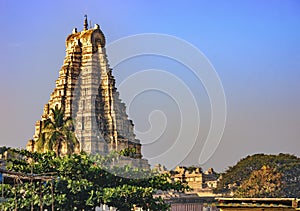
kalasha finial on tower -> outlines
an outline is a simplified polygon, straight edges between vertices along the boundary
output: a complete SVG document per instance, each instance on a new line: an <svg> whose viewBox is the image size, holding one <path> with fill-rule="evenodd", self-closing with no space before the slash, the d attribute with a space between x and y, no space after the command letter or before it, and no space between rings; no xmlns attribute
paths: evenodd
<svg viewBox="0 0 300 211"><path fill-rule="evenodd" d="M87 15L83 16L85 17L84 22L84 30L88 30L88 24Z"/></svg>

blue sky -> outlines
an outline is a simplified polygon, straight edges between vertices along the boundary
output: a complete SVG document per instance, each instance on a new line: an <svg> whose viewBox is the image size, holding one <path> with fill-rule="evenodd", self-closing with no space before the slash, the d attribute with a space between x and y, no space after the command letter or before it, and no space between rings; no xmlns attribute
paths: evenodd
<svg viewBox="0 0 300 211"><path fill-rule="evenodd" d="M203 52L214 66L222 82L225 91L228 107L226 128L218 149L204 167L213 167L220 171L235 163L241 158L253 153L274 153L285 152L300 155L300 17L300 1L275 1L185 1L87 1L30 1L0 0L0 38L1 48L0 52L1 74L0 82L1 112L0 125L1 139L0 144L22 148L33 135L35 121L39 119L44 105L48 100L65 55L65 39L74 27L82 28L83 17L86 13L93 23L99 23L108 43L123 37L140 33L162 33L178 37L192 44ZM114 71L118 85L128 73L122 73L121 69L127 70L136 66L142 68L151 68L151 62L155 63L154 67L164 68L171 67L191 87L200 106L204 95L203 91L190 75L182 74L180 67L156 58L148 58L142 61L130 61ZM129 112L137 127L147 127L141 116L148 108L135 107L136 112ZM196 164L201 144L200 140L184 161L183 165ZM208 105L203 105L204 120Z"/></svg>

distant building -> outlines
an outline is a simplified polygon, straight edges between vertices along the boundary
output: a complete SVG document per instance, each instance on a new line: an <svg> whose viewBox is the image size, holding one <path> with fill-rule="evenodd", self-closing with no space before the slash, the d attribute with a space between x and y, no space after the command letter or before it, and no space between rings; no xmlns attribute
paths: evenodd
<svg viewBox="0 0 300 211"><path fill-rule="evenodd" d="M179 181L187 183L192 189L189 193L188 191L187 194L189 194L193 193L198 195L199 196L217 196L213 193L213 189L217 187L218 179L218 174L211 168L204 172L202 170L200 167L190 167L178 166L172 171L170 171L171 176L174 181Z"/></svg>
<svg viewBox="0 0 300 211"><path fill-rule="evenodd" d="M168 173L173 181L180 181L185 183L193 189L184 193L172 192L164 192L162 191L156 194L163 198L171 207L171 211L214 211L218 210L214 203L216 203L215 198L217 195L213 193L213 189L217 186L219 175L211 168L204 172L202 170L200 167L191 167L177 166L174 170L168 171L163 165L158 164L154 166L154 170L160 173Z"/></svg>

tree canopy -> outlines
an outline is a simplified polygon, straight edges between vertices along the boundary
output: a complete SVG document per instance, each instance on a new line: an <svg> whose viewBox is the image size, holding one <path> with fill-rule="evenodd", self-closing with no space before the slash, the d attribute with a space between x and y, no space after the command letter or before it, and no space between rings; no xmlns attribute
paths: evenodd
<svg viewBox="0 0 300 211"><path fill-rule="evenodd" d="M168 210L169 205L164 202L160 197L155 197L157 190L167 191L171 190L178 191L186 190L186 186L178 182L172 182L168 174L155 174L147 170L134 169L127 165L122 167L114 167L119 169L119 171L125 171L129 174L143 174L148 176L139 179L125 178L109 172L102 163L107 159L101 156L95 156L82 153L63 156L59 156L54 152L50 151L46 153L29 152L25 150L9 149L10 155L7 161L7 170L24 174L28 176L28 178L20 176L9 177L5 177L5 184L0 186L4 191L4 197L8 200L3 203L5 210L12 210L17 208L19 210L40 210L41 208L51 210L53 206L57 210L95 210L96 206L103 204L117 208L119 210L131 210L134 206L141 207L146 210Z"/></svg>
<svg viewBox="0 0 300 211"><path fill-rule="evenodd" d="M281 154L275 155L257 154L249 156L240 160L237 164L233 166L228 168L222 175L215 192L225 195L229 195L255 197L273 197L275 193L275 195L279 197L300 197L300 158L293 155L280 153ZM262 186L262 184L266 185L267 173L272 177L272 185L275 185L277 188L272 192L265 191L262 195L261 190L256 192L254 190L255 188L254 181L259 182ZM264 168L266 168L272 172L267 172ZM247 188L248 192L244 192ZM240 194L242 190L243 194ZM260 176L257 174L262 174ZM251 194L254 192L256 194Z"/></svg>
<svg viewBox="0 0 300 211"><path fill-rule="evenodd" d="M249 178L242 182L240 186L237 190L235 194L236 197L278 197L282 196L282 185L283 187L282 180L283 175L282 173L278 173L276 169L275 168L271 168L268 166L263 166L260 170L256 170L252 172Z"/></svg>

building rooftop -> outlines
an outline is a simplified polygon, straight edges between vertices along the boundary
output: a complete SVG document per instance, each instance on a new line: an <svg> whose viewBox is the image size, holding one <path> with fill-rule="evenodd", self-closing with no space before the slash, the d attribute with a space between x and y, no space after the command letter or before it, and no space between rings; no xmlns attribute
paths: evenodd
<svg viewBox="0 0 300 211"><path fill-rule="evenodd" d="M217 202L217 207L220 208L292 208L296 210L300 210L300 199L294 198L217 198L218 204Z"/></svg>

